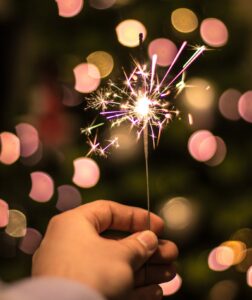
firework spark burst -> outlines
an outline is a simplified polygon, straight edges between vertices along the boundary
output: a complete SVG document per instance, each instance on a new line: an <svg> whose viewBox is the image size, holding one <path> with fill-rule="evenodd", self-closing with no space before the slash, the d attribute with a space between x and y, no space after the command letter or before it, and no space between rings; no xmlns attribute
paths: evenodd
<svg viewBox="0 0 252 300"><path fill-rule="evenodd" d="M147 221L147 229L151 229L150 218L150 202L149 177L148 154L149 150L148 141L151 136L153 148L158 145L163 129L180 113L175 107L172 100L187 86L184 80L186 71L195 60L206 50L206 46L195 46L195 50L193 54L186 62L178 73L172 78L170 74L173 68L187 44L187 42L183 42L177 54L161 80L157 73L157 55L153 55L150 67L145 64L141 64L135 61L133 71L128 75L124 72L125 79L122 87L110 81L107 88L100 90L91 96L87 101L87 109L91 109L99 111L100 117L109 122L111 128L125 124L129 124L130 128L136 130L137 139L143 138L146 176L146 189L148 214ZM106 156L108 151L111 147L119 147L119 142L118 137L114 137L106 141L104 146L98 139L98 128L102 126L107 122L96 123L96 118L89 127L82 129L82 133L87 135L88 143L90 149L87 155L96 154L102 156ZM189 113L188 117L189 123L192 124L192 117ZM96 131L95 135L93 139L91 137L94 130ZM140 33L140 47L142 44L142 37Z"/></svg>
<svg viewBox="0 0 252 300"><path fill-rule="evenodd" d="M90 149L86 156L97 154L105 157L111 147L119 147L119 141L116 136L105 142L98 142L98 128L104 125L109 120L110 128L124 124L128 124L131 129L135 129L137 140L146 135L151 137L153 148L158 145L163 129L180 113L175 107L173 100L183 89L187 87L185 81L185 72L198 57L206 50L206 46L198 46L194 47L194 53L186 62L178 73L170 79L170 74L173 68L187 44L187 42L183 42L176 56L163 77L160 79L157 73L157 55L153 55L151 65L143 64L134 61L134 70L128 75L124 70L124 83L120 86L110 81L107 87L100 90L92 95L87 101L87 109L97 110L104 121L96 124L95 121L89 126L81 131L88 136L88 142ZM92 140L91 138L93 131L96 131Z"/></svg>

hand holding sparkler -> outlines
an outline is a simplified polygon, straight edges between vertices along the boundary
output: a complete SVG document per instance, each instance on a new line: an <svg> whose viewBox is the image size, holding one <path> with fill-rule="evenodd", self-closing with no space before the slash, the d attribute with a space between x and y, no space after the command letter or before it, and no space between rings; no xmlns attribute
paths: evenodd
<svg viewBox="0 0 252 300"><path fill-rule="evenodd" d="M162 300L162 290L157 284L171 280L175 276L175 272L171 263L177 256L178 252L177 248L172 242L165 240L156 240L163 230L163 221L157 216L153 214L150 215L153 231L144 231L146 224L147 211L139 208L126 206L110 201L95 201L54 217L49 224L44 240L33 258L33 276L61 277L82 283L96 290L107 299L130 300L145 299ZM130 232L129 236L119 239L111 239L100 236L108 229ZM148 261L147 272L143 265Z"/></svg>
<svg viewBox="0 0 252 300"><path fill-rule="evenodd" d="M125 79L123 87L119 86L111 81L107 89L102 89L88 99L87 104L87 108L95 109L99 111L99 115L109 122L111 127L119 126L126 123L130 126L130 130L136 129L137 140L143 136L145 162L147 194L147 206L149 214L150 212L149 173L148 160L148 140L150 135L154 149L158 144L163 130L175 117L179 115L179 111L174 106L173 101L174 95L177 96L186 86L184 82L184 76L185 72L196 59L206 50L206 46L199 46L194 53L183 66L181 70L173 77L169 79L170 74L174 66L188 43L184 41L170 66L161 80L159 78L156 71L157 55L153 55L150 70L146 64L135 62L135 66L132 72L129 76L124 71ZM105 124L104 120L103 122L92 125L82 130L88 137L88 142L90 149L87 155L95 154L106 156L107 151L112 147L119 147L120 142L117 137L110 139L105 146L102 146L96 135L93 140L89 137L92 131ZM151 229L150 216L147 222L147 229ZM140 33L140 48L142 48L142 36ZM181 80L174 87L173 85L181 76ZM191 123L191 114L189 118Z"/></svg>

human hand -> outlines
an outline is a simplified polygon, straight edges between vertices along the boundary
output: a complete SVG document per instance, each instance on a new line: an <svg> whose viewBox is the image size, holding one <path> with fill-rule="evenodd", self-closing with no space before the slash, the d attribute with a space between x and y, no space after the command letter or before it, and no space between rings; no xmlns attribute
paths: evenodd
<svg viewBox="0 0 252 300"><path fill-rule="evenodd" d="M84 205L53 217L49 223L45 236L39 248L33 258L32 275L37 276L46 276L61 277L80 282L93 288L109 299L150 299L162 299L162 293L158 283L169 281L175 276L174 268L171 263L177 257L178 251L176 245L170 241L157 239L157 235L160 235L163 229L163 220L151 212L151 223L152 231L146 231L147 210L139 208L127 206L110 201L99 200ZM105 230L119 230L133 233L127 237L120 239L110 239L100 236ZM144 265L148 260L148 266Z"/></svg>

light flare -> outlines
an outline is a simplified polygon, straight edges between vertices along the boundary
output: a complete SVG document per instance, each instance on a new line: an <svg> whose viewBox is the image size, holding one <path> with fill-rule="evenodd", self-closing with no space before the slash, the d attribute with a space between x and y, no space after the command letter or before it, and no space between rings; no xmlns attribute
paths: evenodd
<svg viewBox="0 0 252 300"><path fill-rule="evenodd" d="M159 78L157 70L158 55L152 54L152 60L150 65L134 61L134 67L132 72L128 74L124 71L124 80L122 85L116 85L114 82L110 81L107 88L103 88L92 94L87 100L87 109L93 109L99 111L99 115L104 120L95 124L96 120L89 126L81 130L85 134L89 137L87 142L90 146L90 150L87 155L96 154L106 157L106 154L111 147L119 147L119 139L115 137L108 141L106 145L98 140L98 128L109 122L111 128L119 126L123 124L129 124L130 130L135 129L137 140L144 136L144 131L148 132L146 137L150 137L154 148L158 145L163 130L180 112L175 108L174 99L183 89L187 87L185 83L185 72L198 57L206 50L206 46L196 46L194 52L181 69L174 77L170 78L170 74L173 68L186 46L188 42L183 42L172 62L162 78Z"/></svg>

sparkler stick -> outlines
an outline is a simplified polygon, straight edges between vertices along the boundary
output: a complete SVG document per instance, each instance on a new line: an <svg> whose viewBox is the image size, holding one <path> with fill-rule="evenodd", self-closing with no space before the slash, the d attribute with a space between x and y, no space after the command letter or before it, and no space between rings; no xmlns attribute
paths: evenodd
<svg viewBox="0 0 252 300"><path fill-rule="evenodd" d="M100 90L87 99L87 108L95 109L99 111L99 116L103 118L102 122L95 124L95 121L88 127L81 131L88 136L88 142L90 149L87 155L97 154L105 157L110 148L115 147L119 147L119 141L117 137L110 138L106 143L98 141L98 129L105 124L104 119L110 123L110 127L120 126L125 123L130 124L130 129L136 129L137 139L143 138L143 146L145 163L146 185L147 207L148 212L147 219L147 229L151 229L150 214L150 197L149 174L149 136L152 139L153 149L158 145L162 131L172 120L173 118L178 116L179 112L170 101L171 93L175 89L175 98L186 86L184 79L185 72L198 57L206 50L206 46L197 46L196 50L194 53L183 66L181 70L167 83L166 79L188 43L183 42L179 50L164 76L161 80L159 80L156 69L158 59L157 55L153 55L151 67L149 72L147 65L143 63L141 54L140 64L134 60L135 66L132 72L128 75L124 71L125 79L125 83L122 87L110 82L107 88ZM143 35L139 34L139 48L143 49ZM171 87L181 75L180 81L172 89ZM91 136L94 129L96 133L92 141ZM189 123L193 122L191 114L189 117Z"/></svg>
<svg viewBox="0 0 252 300"><path fill-rule="evenodd" d="M147 208L148 213L147 218L147 229L149 230L151 229L150 212L150 197L149 178L149 165L148 156L149 152L148 145L148 119L143 122L145 123L144 127L143 140L144 153L145 163L146 186ZM150 94L153 88L155 71L157 59L157 55L153 55L152 62L151 76L150 85ZM141 54L142 56L143 48L143 34L139 33L139 43ZM144 84L144 87L146 87L146 84Z"/></svg>

